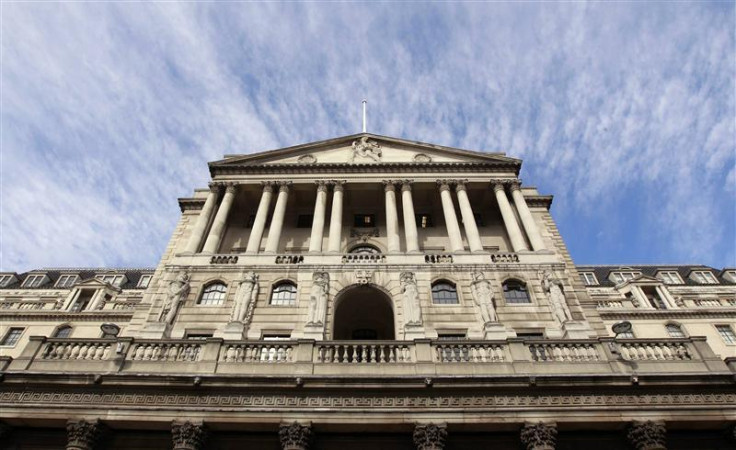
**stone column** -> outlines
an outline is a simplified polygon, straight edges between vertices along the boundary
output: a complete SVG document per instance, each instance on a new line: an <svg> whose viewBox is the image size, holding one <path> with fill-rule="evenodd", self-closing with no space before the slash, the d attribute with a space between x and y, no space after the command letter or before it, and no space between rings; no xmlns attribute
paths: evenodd
<svg viewBox="0 0 736 450"><path fill-rule="evenodd" d="M412 181L408 180L404 180L402 183L402 204L404 224L406 247L407 253L415 253L419 252L418 237L416 225L416 221L411 190Z"/></svg>
<svg viewBox="0 0 736 450"><path fill-rule="evenodd" d="M83 419L76 421L71 421L67 422L67 428L68 440L66 450L93 450L102 432L103 426L99 420L87 421Z"/></svg>
<svg viewBox="0 0 736 450"><path fill-rule="evenodd" d="M634 421L630 427L627 436L631 444L638 450L666 450L666 428L664 422L645 421Z"/></svg>
<svg viewBox="0 0 736 450"><path fill-rule="evenodd" d="M470 251L475 252L482 251L483 249L474 214L468 198L466 186L464 180L459 180L456 185L455 188L466 234L469 243Z"/></svg>
<svg viewBox="0 0 736 450"><path fill-rule="evenodd" d="M201 450L204 448L204 444L207 432L205 426L201 423L193 423L188 421L182 422L175 422L172 423L172 430L173 450Z"/></svg>
<svg viewBox="0 0 736 450"><path fill-rule="evenodd" d="M226 191L215 217L209 234L202 251L204 253L217 253L219 250L220 243L225 231L227 219L234 197L237 186L231 183L226 185Z"/></svg>
<svg viewBox="0 0 736 450"><path fill-rule="evenodd" d="M556 424L546 424L540 422L535 424L529 423L525 424L521 431L520 436L522 442L527 450L554 450L556 445L557 433Z"/></svg>
<svg viewBox="0 0 736 450"><path fill-rule="evenodd" d="M413 435L413 440L417 450L440 450L444 449L447 436L447 430L445 424L436 424L430 423L425 425L416 425Z"/></svg>
<svg viewBox="0 0 736 450"><path fill-rule="evenodd" d="M271 202L273 188L271 182L262 182L263 186L263 190L262 195L248 241L246 249L246 253L255 254L259 251L262 238Z"/></svg>
<svg viewBox="0 0 736 450"><path fill-rule="evenodd" d="M493 187L506 229L512 245L513 252L528 250L525 243L518 223L506 195L503 182L497 181L493 183Z"/></svg>
<svg viewBox="0 0 736 450"><path fill-rule="evenodd" d="M270 227L266 245L265 252L271 253L275 253L277 252L284 220L287 204L290 183L290 181L286 182L279 182L279 191Z"/></svg>
<svg viewBox="0 0 736 450"><path fill-rule="evenodd" d="M544 244L541 235L520 189L520 183L518 181L511 183L510 190L517 210L521 219L524 228L531 244L533 251L544 250Z"/></svg>
<svg viewBox="0 0 736 450"><path fill-rule="evenodd" d="M343 194L345 181L334 181L333 188L332 210L331 211L328 244L328 251L338 253L341 249L342 216L343 214Z"/></svg>
<svg viewBox="0 0 736 450"><path fill-rule="evenodd" d="M394 181L390 180L383 180L385 195L386 221L388 248L388 253L396 253L400 252L400 247L399 224L397 210L395 187Z"/></svg>
<svg viewBox="0 0 736 450"><path fill-rule="evenodd" d="M317 192L313 217L309 246L309 253L317 253L322 251L322 245L324 230L327 195L327 183L323 180L316 181L317 187Z"/></svg>
<svg viewBox="0 0 736 450"><path fill-rule="evenodd" d="M198 250L204 238L206 228L210 220L216 204L220 189L220 185L213 183L209 183L210 192L192 230L190 238L185 251L191 253L196 253Z"/></svg>
<svg viewBox="0 0 736 450"><path fill-rule="evenodd" d="M310 446L312 435L311 425L305 425L294 422L290 424L282 424L279 429L279 436L281 445L283 450L307 450Z"/></svg>
<svg viewBox="0 0 736 450"><path fill-rule="evenodd" d="M447 180L438 180L437 184L439 188L443 210L445 222L450 242L451 251L455 252L464 251L461 234L450 191L450 182Z"/></svg>

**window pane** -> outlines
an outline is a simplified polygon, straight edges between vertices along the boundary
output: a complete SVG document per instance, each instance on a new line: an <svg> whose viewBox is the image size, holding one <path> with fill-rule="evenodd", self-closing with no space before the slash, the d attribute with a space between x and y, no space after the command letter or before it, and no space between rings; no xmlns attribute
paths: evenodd
<svg viewBox="0 0 736 450"><path fill-rule="evenodd" d="M675 338L684 338L686 337L680 326L675 324L669 324L665 326L670 337Z"/></svg>
<svg viewBox="0 0 736 450"><path fill-rule="evenodd" d="M506 303L532 303L528 295L525 284L524 286L520 281L510 280L503 284L504 296Z"/></svg>
<svg viewBox="0 0 736 450"><path fill-rule="evenodd" d="M59 327L54 335L54 337L59 338L67 338L70 336L72 329L73 328L69 326Z"/></svg>
<svg viewBox="0 0 736 450"><path fill-rule="evenodd" d="M204 290L199 302L200 305L219 305L224 303L226 290L227 289L225 285L221 283L217 283L206 286Z"/></svg>
<svg viewBox="0 0 736 450"><path fill-rule="evenodd" d="M456 289L453 285L443 282L433 284L432 289L432 295L433 303L438 304L457 304L459 303L457 294Z"/></svg>
<svg viewBox="0 0 736 450"><path fill-rule="evenodd" d="M270 300L270 304L275 305L291 305L295 304L296 300L296 286L290 283L283 283L274 287Z"/></svg>
<svg viewBox="0 0 736 450"><path fill-rule="evenodd" d="M14 346L18 342L23 331L23 328L12 328L8 330L8 331L0 344L6 346Z"/></svg>
<svg viewBox="0 0 736 450"><path fill-rule="evenodd" d="M730 325L716 325L716 327L723 340L728 344L736 344L736 335Z"/></svg>

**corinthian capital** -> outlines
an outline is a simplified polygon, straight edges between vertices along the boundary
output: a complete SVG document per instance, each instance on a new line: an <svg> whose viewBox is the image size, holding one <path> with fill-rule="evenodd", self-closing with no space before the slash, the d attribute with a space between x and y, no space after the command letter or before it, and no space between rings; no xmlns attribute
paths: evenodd
<svg viewBox="0 0 736 450"><path fill-rule="evenodd" d="M343 191L344 189L344 185L346 184L346 180L331 180L330 183L333 187L334 192L335 191Z"/></svg>
<svg viewBox="0 0 736 450"><path fill-rule="evenodd" d="M382 183L384 186L384 191L386 192L391 191L395 191L395 187L396 181L392 180L383 180Z"/></svg>
<svg viewBox="0 0 736 450"><path fill-rule="evenodd" d="M457 192L461 191L465 191L468 189L467 188L466 184L468 180L466 179L462 179L460 180L456 180L455 187L455 191Z"/></svg>
<svg viewBox="0 0 736 450"><path fill-rule="evenodd" d="M76 421L68 421L67 426L68 442L65 450L92 450L101 435L103 426L99 420L88 421L83 419Z"/></svg>
<svg viewBox="0 0 736 450"><path fill-rule="evenodd" d="M646 422L634 421L629 429L628 438L631 444L638 450L666 450L666 428L664 422L644 421Z"/></svg>
<svg viewBox="0 0 736 450"><path fill-rule="evenodd" d="M261 181L261 185L263 186L263 191L266 192L272 192L274 183L271 181Z"/></svg>
<svg viewBox="0 0 736 450"><path fill-rule="evenodd" d="M311 441L312 433L311 425L305 425L294 422L290 424L282 424L279 429L279 437L283 450L308 450Z"/></svg>
<svg viewBox="0 0 736 450"><path fill-rule="evenodd" d="M326 192L330 183L326 180L315 180L315 184L317 185L317 191L320 192Z"/></svg>
<svg viewBox="0 0 736 450"><path fill-rule="evenodd" d="M284 192L288 193L289 189L293 182L289 181L277 181L276 183L275 181L275 185L279 186L279 192Z"/></svg>
<svg viewBox="0 0 736 450"><path fill-rule="evenodd" d="M406 179L404 180L400 180L402 192L405 191L411 191L412 189L413 180Z"/></svg>
<svg viewBox="0 0 736 450"><path fill-rule="evenodd" d="M230 193L233 194L236 192L237 188L237 183L233 182L227 182L223 185L225 185L226 193Z"/></svg>
<svg viewBox="0 0 736 450"><path fill-rule="evenodd" d="M212 182L208 183L208 185L210 192L217 194L219 194L219 193L221 189L221 184L216 182Z"/></svg>
<svg viewBox="0 0 736 450"><path fill-rule="evenodd" d="M508 181L509 186L511 191L518 190L520 190L521 182L521 180L519 179L512 179Z"/></svg>
<svg viewBox="0 0 736 450"><path fill-rule="evenodd" d="M176 422L172 423L173 450L202 450L206 435L206 430L203 424L197 424L188 421L182 422Z"/></svg>
<svg viewBox="0 0 736 450"><path fill-rule="evenodd" d="M528 423L522 428L520 436L522 442L527 450L554 450L555 448L557 436L557 430L555 424L546 424L541 422L534 424Z"/></svg>
<svg viewBox="0 0 736 450"><path fill-rule="evenodd" d="M445 443L447 436L447 430L445 424L440 424L429 423L429 424L416 426L413 435L413 440L417 450L440 450L444 449Z"/></svg>

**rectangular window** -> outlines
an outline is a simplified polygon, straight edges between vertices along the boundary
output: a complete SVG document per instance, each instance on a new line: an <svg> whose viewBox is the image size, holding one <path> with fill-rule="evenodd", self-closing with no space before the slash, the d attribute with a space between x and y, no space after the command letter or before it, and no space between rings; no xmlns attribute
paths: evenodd
<svg viewBox="0 0 736 450"><path fill-rule="evenodd" d="M271 340L269 341L278 340L289 340L291 337L290 333L264 333L262 336L262 340Z"/></svg>
<svg viewBox="0 0 736 450"><path fill-rule="evenodd" d="M213 333L209 332L211 333L187 333L186 338L186 339L193 340L204 340L208 338L212 338L213 337Z"/></svg>
<svg viewBox="0 0 736 450"><path fill-rule="evenodd" d="M719 334L726 344L736 344L736 335L733 329L730 325L716 325L716 329L717 329Z"/></svg>
<svg viewBox="0 0 736 450"><path fill-rule="evenodd" d="M138 286L138 287L147 288L149 285L152 275L142 275L139 281Z"/></svg>
<svg viewBox="0 0 736 450"><path fill-rule="evenodd" d="M666 324L666 329L669 336L669 337L674 338L685 338L686 336L682 329L679 325L673 324L668 324L667 326Z"/></svg>
<svg viewBox="0 0 736 450"><path fill-rule="evenodd" d="M5 287L11 283L15 276L11 275L0 275L0 287Z"/></svg>
<svg viewBox="0 0 736 450"><path fill-rule="evenodd" d="M518 338L519 337L527 339L543 339L543 336L544 337L542 332L517 332L516 334Z"/></svg>
<svg viewBox="0 0 736 450"><path fill-rule="evenodd" d="M613 272L611 276L613 281L617 284L623 283L623 282L634 279L635 277L639 275L639 273L635 272Z"/></svg>
<svg viewBox="0 0 736 450"><path fill-rule="evenodd" d="M299 215L297 219L297 228L310 228L312 227L313 219L313 215L309 214L311 215Z"/></svg>
<svg viewBox="0 0 736 450"><path fill-rule="evenodd" d="M597 285L598 285L598 282L593 272L583 272L580 274L583 282L586 286Z"/></svg>
<svg viewBox="0 0 736 450"><path fill-rule="evenodd" d="M23 284L23 287L31 288L40 286L43 282L45 277L45 275L29 275L25 280Z"/></svg>
<svg viewBox="0 0 736 450"><path fill-rule="evenodd" d="M718 282L712 272L708 271L697 271L693 273L693 279L699 283L704 284L717 284Z"/></svg>
<svg viewBox="0 0 736 450"><path fill-rule="evenodd" d="M68 288L72 286L77 281L78 277L77 275L61 275L57 281L56 286L58 288Z"/></svg>
<svg viewBox="0 0 736 450"><path fill-rule="evenodd" d="M376 227L375 214L356 214L354 217L354 227L362 228L369 227Z"/></svg>
<svg viewBox="0 0 736 450"><path fill-rule="evenodd" d="M661 280L666 284L682 284L682 281L677 271L661 271L657 273L657 278Z"/></svg>
<svg viewBox="0 0 736 450"><path fill-rule="evenodd" d="M98 275L97 277L100 281L105 282L118 287L122 284L123 276L121 275Z"/></svg>
<svg viewBox="0 0 736 450"><path fill-rule="evenodd" d="M75 301L71 306L70 310L73 312L78 312L84 310L90 302L97 291L89 289L83 289Z"/></svg>
<svg viewBox="0 0 736 450"><path fill-rule="evenodd" d="M466 333L438 333L438 339L441 340L462 340L466 339Z"/></svg>
<svg viewBox="0 0 736 450"><path fill-rule="evenodd" d="M10 328L5 335L0 343L0 345L5 346L15 346L19 340L23 332L24 328Z"/></svg>
<svg viewBox="0 0 736 450"><path fill-rule="evenodd" d="M422 213L420 214L416 214L415 216L416 222L416 226L419 228L428 228L433 227L433 225L431 215Z"/></svg>

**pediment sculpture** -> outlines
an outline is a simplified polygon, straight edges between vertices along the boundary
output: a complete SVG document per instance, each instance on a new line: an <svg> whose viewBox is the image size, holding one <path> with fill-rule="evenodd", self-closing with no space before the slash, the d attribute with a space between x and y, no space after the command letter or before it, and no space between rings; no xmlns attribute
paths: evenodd
<svg viewBox="0 0 736 450"><path fill-rule="evenodd" d="M367 136L364 136L352 143L352 154L349 162L355 162L356 159L361 160L369 159L375 162L380 162L382 157L382 152L380 144L374 140L370 140Z"/></svg>

